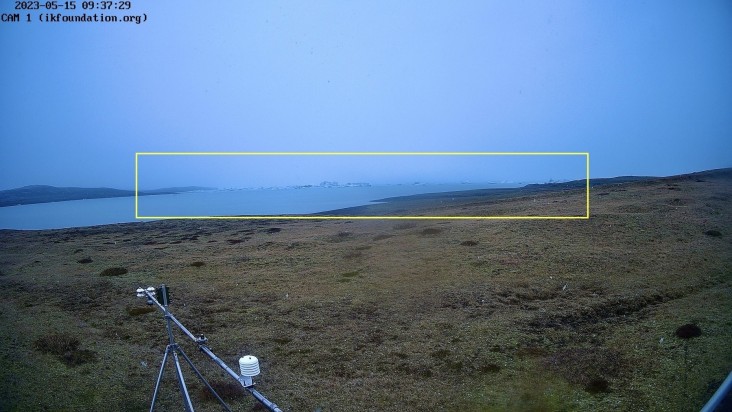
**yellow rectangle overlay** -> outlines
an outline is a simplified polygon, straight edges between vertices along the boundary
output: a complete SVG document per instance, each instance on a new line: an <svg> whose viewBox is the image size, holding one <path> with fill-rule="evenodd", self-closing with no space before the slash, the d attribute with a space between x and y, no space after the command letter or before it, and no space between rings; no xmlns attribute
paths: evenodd
<svg viewBox="0 0 732 412"><path fill-rule="evenodd" d="M397 219L404 220L565 220L586 220L590 218L590 152L135 152L135 219L149 219L228 220L285 219L312 220L379 220ZM254 216L250 215L236 216L140 216L139 211L139 158L145 156L585 156L585 214L578 216L370 216L366 215L356 216L300 215L287 216L279 215L266 215Z"/></svg>

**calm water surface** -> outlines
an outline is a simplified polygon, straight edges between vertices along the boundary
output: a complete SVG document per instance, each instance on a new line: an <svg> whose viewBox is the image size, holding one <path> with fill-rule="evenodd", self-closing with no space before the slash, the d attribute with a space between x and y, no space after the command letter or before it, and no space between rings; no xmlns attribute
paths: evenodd
<svg viewBox="0 0 732 412"><path fill-rule="evenodd" d="M429 185L392 185L361 187L308 188L221 190L139 197L139 216L207 216L307 214L368 204L375 200L389 197L429 193L492 188L515 187L511 185L493 184L433 184ZM50 229L89 226L139 221L135 216L133 196L123 198L93 199L4 207L0 207L0 229Z"/></svg>

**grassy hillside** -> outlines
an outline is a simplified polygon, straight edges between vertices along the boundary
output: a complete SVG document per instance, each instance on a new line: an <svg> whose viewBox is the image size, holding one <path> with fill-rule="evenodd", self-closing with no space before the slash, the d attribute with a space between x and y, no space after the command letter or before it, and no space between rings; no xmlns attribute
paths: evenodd
<svg viewBox="0 0 732 412"><path fill-rule="evenodd" d="M165 283L171 286L172 312L194 333L205 333L213 350L234 368L239 355L252 354L259 357L263 373L257 380L261 391L287 411L440 410L493 411L559 410L601 411L634 410L699 410L732 367L732 183L727 171L599 186L591 191L592 219L565 221L276 221L164 221L48 231L0 231L0 411L57 410L146 410L167 339L162 316L134 297L137 286ZM582 188L485 201L477 197L391 204L408 212L458 215L543 214L583 208ZM180 335L182 346L211 381L223 386L229 379ZM181 410L172 367L167 368L159 410ZM221 410L206 398L192 373L183 366L198 411ZM236 410L259 410L243 392L229 403Z"/></svg>

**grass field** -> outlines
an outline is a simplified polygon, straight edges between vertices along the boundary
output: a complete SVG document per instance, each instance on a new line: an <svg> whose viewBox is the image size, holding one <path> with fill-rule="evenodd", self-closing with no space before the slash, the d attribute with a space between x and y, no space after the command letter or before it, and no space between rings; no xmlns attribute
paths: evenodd
<svg viewBox="0 0 732 412"><path fill-rule="evenodd" d="M258 356L262 369L257 388L286 411L442 410L485 411L618 411L699 410L732 368L732 172L728 170L631 183L597 186L591 191L592 219L567 221L325 221L163 221L47 231L0 231L0 411L146 411L167 339L162 315L134 296L136 287L166 283L171 287L171 311L194 333L208 336L211 348L233 368L245 353ZM440 203L421 203L420 213L478 215L554 213L560 205L583 205L584 190L565 190L494 200L473 197ZM231 380L181 335L178 340L207 378L226 392L233 410L260 410L243 390L225 385ZM182 410L172 368L168 366L158 410ZM221 410L184 365L196 411ZM701 336L677 336L677 329L690 323L700 328Z"/></svg>

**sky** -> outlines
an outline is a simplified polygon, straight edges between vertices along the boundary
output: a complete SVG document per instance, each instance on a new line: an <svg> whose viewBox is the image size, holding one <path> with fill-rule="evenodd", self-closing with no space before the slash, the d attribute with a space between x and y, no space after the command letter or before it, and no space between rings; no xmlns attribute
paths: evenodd
<svg viewBox="0 0 732 412"><path fill-rule="evenodd" d="M29 11L33 22L25 22L27 10L20 10L22 22L0 22L0 190L34 184L66 186L133 188L135 152L395 152L590 152L591 176L648 175L664 176L732 166L732 4L728 1L398 1L217 1L216 2L133 1L131 10L86 12L110 15L146 15L145 23L42 23L36 19L47 10ZM564 164L513 157L514 163L492 157L473 158L468 168L464 157L390 160L383 157L328 159L293 157L252 161L251 157L179 159L146 158L139 171L147 186L204 185L227 187L268 184L381 179L386 176L393 180L502 180L583 178L582 164L570 159ZM13 14L14 2L2 0L0 13ZM79 0L75 11L55 11L70 15L84 13Z"/></svg>

